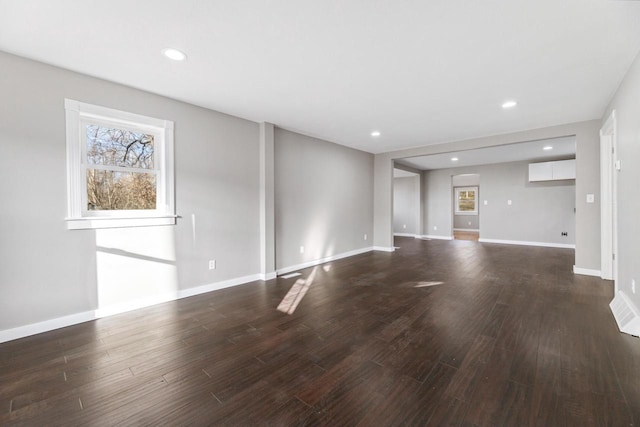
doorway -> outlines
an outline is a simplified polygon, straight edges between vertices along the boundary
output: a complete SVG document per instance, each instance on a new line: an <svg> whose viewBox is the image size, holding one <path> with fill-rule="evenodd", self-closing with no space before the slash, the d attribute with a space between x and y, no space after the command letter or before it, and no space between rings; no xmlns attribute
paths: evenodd
<svg viewBox="0 0 640 427"><path fill-rule="evenodd" d="M453 226L453 236L455 240L465 240L478 241L480 233L480 205L479 201L480 187L480 174L462 174L452 176L452 197L453 205L452 210L453 218L452 222Z"/></svg>

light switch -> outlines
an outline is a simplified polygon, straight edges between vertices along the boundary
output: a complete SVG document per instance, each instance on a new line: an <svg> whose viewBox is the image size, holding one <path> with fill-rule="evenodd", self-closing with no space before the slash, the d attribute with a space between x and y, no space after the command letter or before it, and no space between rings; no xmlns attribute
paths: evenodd
<svg viewBox="0 0 640 427"><path fill-rule="evenodd" d="M484 204L485 206L488 205L488 200L484 200Z"/></svg>
<svg viewBox="0 0 640 427"><path fill-rule="evenodd" d="M512 200L508 200L507 204L510 205L512 205Z"/></svg>
<svg viewBox="0 0 640 427"><path fill-rule="evenodd" d="M595 202L595 198L594 194L587 194L586 197L586 202L589 203L593 203Z"/></svg>

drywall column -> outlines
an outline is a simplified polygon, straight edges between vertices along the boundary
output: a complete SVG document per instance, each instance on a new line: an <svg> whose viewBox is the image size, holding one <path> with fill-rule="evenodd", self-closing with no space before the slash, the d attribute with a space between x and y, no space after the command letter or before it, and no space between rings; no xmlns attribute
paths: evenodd
<svg viewBox="0 0 640 427"><path fill-rule="evenodd" d="M426 225L427 224L426 217L426 207L427 199L426 195L427 181L427 171L421 171L419 178L420 182L419 189L419 212L418 235L423 236L427 234Z"/></svg>
<svg viewBox="0 0 640 427"><path fill-rule="evenodd" d="M389 155L382 154L380 155L375 155L374 166L374 250L394 252L393 237L393 160Z"/></svg>
<svg viewBox="0 0 640 427"><path fill-rule="evenodd" d="M269 280L276 277L275 266L275 213L274 200L275 196L274 185L274 124L263 122L260 125L260 275L262 280Z"/></svg>

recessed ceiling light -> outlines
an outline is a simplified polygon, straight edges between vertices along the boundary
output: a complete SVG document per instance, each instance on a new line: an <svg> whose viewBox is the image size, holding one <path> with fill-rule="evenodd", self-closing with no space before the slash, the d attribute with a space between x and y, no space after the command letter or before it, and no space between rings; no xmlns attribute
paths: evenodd
<svg viewBox="0 0 640 427"><path fill-rule="evenodd" d="M455 161L453 162L460 160L456 157L452 157L451 160L451 161Z"/></svg>
<svg viewBox="0 0 640 427"><path fill-rule="evenodd" d="M554 148L551 146L547 146L543 147L543 150L551 150Z"/></svg>
<svg viewBox="0 0 640 427"><path fill-rule="evenodd" d="M172 48L166 48L162 50L163 54L170 59L177 61L182 61L186 59L187 58L186 54L176 49Z"/></svg>
<svg viewBox="0 0 640 427"><path fill-rule="evenodd" d="M517 102L515 101L508 101L504 103L503 102L502 107L503 109L507 109L515 107L517 104Z"/></svg>
<svg viewBox="0 0 640 427"><path fill-rule="evenodd" d="M372 137L379 137L381 135L380 131L372 131L371 134Z"/></svg>

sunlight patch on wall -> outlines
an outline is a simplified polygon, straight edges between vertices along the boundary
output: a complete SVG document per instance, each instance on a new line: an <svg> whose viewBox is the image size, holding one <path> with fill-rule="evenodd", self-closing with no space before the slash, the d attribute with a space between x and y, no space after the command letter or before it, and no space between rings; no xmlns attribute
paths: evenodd
<svg viewBox="0 0 640 427"><path fill-rule="evenodd" d="M178 283L174 231L172 227L144 227L142 228L105 229L96 230L96 249L98 306L95 314L100 317L147 306L175 298L178 290Z"/></svg>
<svg viewBox="0 0 640 427"><path fill-rule="evenodd" d="M305 259L311 260L324 258L335 254L335 238L328 240L331 219L331 215L327 212L323 210L318 210L315 217L310 221L309 226L306 230L304 241L305 251Z"/></svg>

